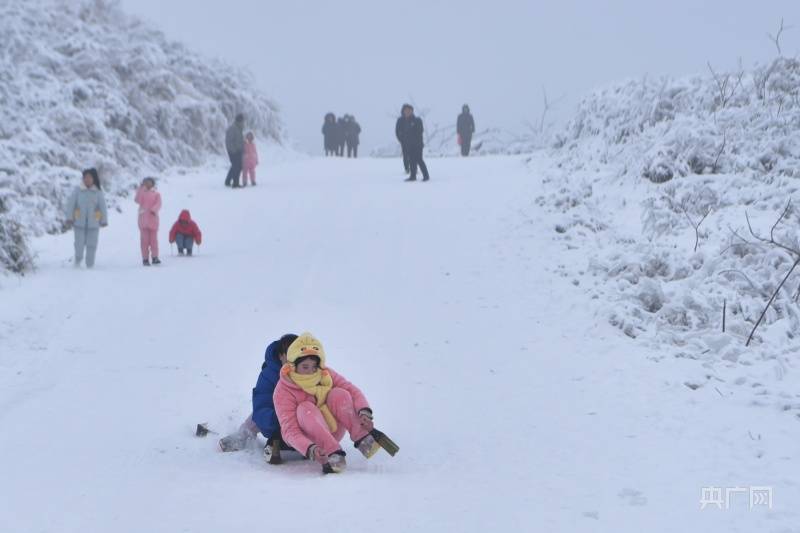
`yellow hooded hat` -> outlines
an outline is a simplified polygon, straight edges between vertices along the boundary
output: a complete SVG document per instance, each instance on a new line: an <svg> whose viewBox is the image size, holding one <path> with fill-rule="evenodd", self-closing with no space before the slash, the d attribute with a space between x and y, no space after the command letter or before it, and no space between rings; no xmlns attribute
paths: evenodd
<svg viewBox="0 0 800 533"><path fill-rule="evenodd" d="M325 368L325 353L322 345L320 341L314 337L311 333L305 332L298 337L289 347L287 351L287 361L293 365L297 359L308 356L316 356L320 361L319 368Z"/></svg>

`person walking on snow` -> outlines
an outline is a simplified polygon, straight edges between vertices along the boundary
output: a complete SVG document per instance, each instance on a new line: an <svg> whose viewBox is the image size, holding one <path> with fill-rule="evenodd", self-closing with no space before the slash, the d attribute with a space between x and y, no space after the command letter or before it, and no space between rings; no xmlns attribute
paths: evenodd
<svg viewBox="0 0 800 533"><path fill-rule="evenodd" d="M246 188L249 175L251 185L255 187L256 183L255 178L256 178L255 169L259 162L257 150L254 141L254 135L252 132L248 132L245 139L243 154L242 186Z"/></svg>
<svg viewBox="0 0 800 533"><path fill-rule="evenodd" d="M250 442L254 442L259 432L267 438L267 443L264 449L264 457L271 464L278 464L282 462L281 451L293 449L283 441L273 399L274 391L279 379L280 368L287 362L287 351L292 342L297 339L297 335L289 333L270 343L266 349L262 366L256 385L252 391L252 412L240 426L237 431L220 439L219 446L223 452L239 451L247 447Z"/></svg>
<svg viewBox="0 0 800 533"><path fill-rule="evenodd" d="M73 192L66 205L65 212L67 224L72 226L74 231L74 245L75 251L74 266L79 267L85 255L87 267L91 269L94 265L99 236L99 228L108 226L107 217L107 207L96 168L90 168L83 171L82 182Z"/></svg>
<svg viewBox="0 0 800 533"><path fill-rule="evenodd" d="M421 169L424 182L430 179L427 167L423 159L423 153L424 145L423 134L424 130L422 120L414 115L414 108L407 104L403 108L403 116L399 124L399 138L408 156L410 168L410 176L404 181L416 181L417 167Z"/></svg>
<svg viewBox="0 0 800 533"><path fill-rule="evenodd" d="M197 224L192 219L189 210L184 209L181 212L178 219L171 228L169 235L169 243L177 243L177 246L179 255L185 255L192 256L192 250L195 243L200 245L202 241L202 234Z"/></svg>
<svg viewBox="0 0 800 533"><path fill-rule="evenodd" d="M157 235L159 224L159 212L162 204L160 193L156 190L155 179L151 177L146 177L136 192L135 201L139 205L138 220L138 224L140 231L140 239L143 262L143 266L150 266L150 259L152 256L152 264L157 265L161 263L158 257L159 253Z"/></svg>
<svg viewBox="0 0 800 533"><path fill-rule="evenodd" d="M324 140L324 148L326 156L332 156L336 155L337 148L336 147L336 119L334 113L327 113L325 116L322 132Z"/></svg>
<svg viewBox="0 0 800 533"><path fill-rule="evenodd" d="M346 128L345 133L345 137L347 149L347 157L357 158L358 149L361 127L352 115L345 115L345 122Z"/></svg>
<svg viewBox="0 0 800 533"><path fill-rule="evenodd" d="M244 117L241 113L235 117L235 121L229 127L226 132L226 139L225 137L226 148L231 164L225 182L225 186L230 186L233 188L238 188L240 175L242 171L244 144L244 138L243 134L244 124Z"/></svg>
<svg viewBox="0 0 800 533"><path fill-rule="evenodd" d="M408 104L403 104L401 109L401 113L396 122L396 130L395 128L396 137L401 145L401 149L404 168L406 174L410 174L410 164L408 156L408 152L405 146L401 137L401 127L403 122L404 116L405 111L407 107L412 107Z"/></svg>
<svg viewBox="0 0 800 533"><path fill-rule="evenodd" d="M339 374L327 367L325 353L321 343L309 333L303 333L289 347L287 353L287 363L283 365L274 394L274 402L283 437L292 447L323 466L323 473L338 473L345 469L345 452L341 449L340 441L347 431L356 448L369 458L380 448L373 435L373 413L363 393Z"/></svg>
<svg viewBox="0 0 800 533"><path fill-rule="evenodd" d="M471 146L472 137L475 131L475 124L468 105L464 104L462 108L462 112L457 119L457 132L459 145L461 146L461 154L465 157L469 155Z"/></svg>

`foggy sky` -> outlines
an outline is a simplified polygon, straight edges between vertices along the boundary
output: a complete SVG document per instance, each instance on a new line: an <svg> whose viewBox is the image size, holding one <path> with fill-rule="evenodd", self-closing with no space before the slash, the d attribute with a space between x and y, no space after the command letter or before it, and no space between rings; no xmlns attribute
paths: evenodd
<svg viewBox="0 0 800 533"><path fill-rule="evenodd" d="M215 0L122 0L126 10L156 24L170 38L184 42L196 50L252 70L261 88L280 104L287 129L300 148L313 154L322 152L321 125L325 112L353 113L362 125L362 153L393 140L395 119L403 102L413 100L419 108L429 108L428 122L453 123L463 103L470 103L478 128L490 126L522 131L525 120L537 123L542 107L542 85L552 98L566 96L556 112L565 118L582 94L595 87L624 78L663 74L681 75L707 71L708 60L718 69L735 68L740 56L745 65L771 60L777 53L765 33L776 31L782 16L794 29L787 30L783 39L784 56L800 54L800 0L583 0L538 1L509 0L461 1L407 0L401 3L376 0L305 1Z"/></svg>

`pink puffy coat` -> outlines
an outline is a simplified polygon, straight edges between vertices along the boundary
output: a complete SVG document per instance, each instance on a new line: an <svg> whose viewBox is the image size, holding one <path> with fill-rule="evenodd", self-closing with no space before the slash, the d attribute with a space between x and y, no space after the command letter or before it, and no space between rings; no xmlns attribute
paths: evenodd
<svg viewBox="0 0 800 533"><path fill-rule="evenodd" d="M243 159L243 169L255 169L259 162L258 157L256 146L254 142L246 141L244 146Z"/></svg>
<svg viewBox="0 0 800 533"><path fill-rule="evenodd" d="M303 402L310 402L316 405L316 400L314 396L305 392L301 387L296 384L282 371L273 395L273 400L280 425L282 438L296 450L305 453L313 442L301 429L297 417L297 408ZM330 373L333 383L332 389L339 388L346 390L352 398L356 413L365 408L370 409L369 405L363 393L354 385L330 368L325 369Z"/></svg>
<svg viewBox="0 0 800 533"><path fill-rule="evenodd" d="M154 188L147 190L144 186L140 186L135 197L135 201L139 206L139 211L138 224L140 229L157 230L159 226L159 218L158 213L161 207L161 197L159 192Z"/></svg>

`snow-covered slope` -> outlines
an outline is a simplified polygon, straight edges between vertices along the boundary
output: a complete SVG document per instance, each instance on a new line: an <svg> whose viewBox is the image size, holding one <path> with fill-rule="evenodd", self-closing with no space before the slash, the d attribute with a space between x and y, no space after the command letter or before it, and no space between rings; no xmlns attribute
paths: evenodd
<svg viewBox="0 0 800 533"><path fill-rule="evenodd" d="M749 231L748 216L755 234L768 238L773 225L776 242L799 251L797 228L800 216L794 203L776 226L789 200L798 201L800 161L797 127L800 122L800 61L779 57L770 66L714 75L727 88L722 92L711 74L680 79L649 79L621 83L592 93L581 104L552 155L549 169L536 168L546 183L541 196L528 208L532 213L544 208L560 217L547 231L574 252L574 259L564 264L561 273L574 279L602 304L605 319L638 342L659 348L659 356L697 360L707 372L690 386L714 385L716 378L736 383L754 396L752 401L800 413L791 373L798 355L800 271L794 271L767 309L767 302L800 256L788 249L760 241ZM766 313L748 348L746 343L765 307Z"/></svg>
<svg viewBox="0 0 800 533"><path fill-rule="evenodd" d="M247 115L247 128L253 130L262 142L283 140L275 105L256 89L250 76L217 61L203 58L125 13L113 1L7 0L0 2L0 267L23 272L33 265L25 244L28 236L62 229L61 204L66 191L73 187L82 168L98 167L105 188L113 194L128 192L133 178L141 178L142 172L159 172L169 167L198 165L224 150L224 129L238 111Z"/></svg>
<svg viewBox="0 0 800 533"><path fill-rule="evenodd" d="M42 266L32 277L7 281L0 311L0 525L13 532L129 532L310 531L309 521L330 532L612 531L621 533L728 532L795 532L800 521L797 450L800 427L791 412L752 407L745 387L728 380L692 390L683 383L705 371L691 359L657 358L661 350L635 344L596 314L602 307L572 275L553 275L580 261L584 251L564 248L553 230L563 216L530 206L532 199L550 194L551 163L541 153L529 161L514 157L431 160L432 182L405 184L399 160L309 160L278 165L267 152L258 188L233 192L222 188L223 166L172 178L163 185L162 267L140 267L135 208L127 199L102 235L95 271L72 269L70 235L46 236L34 242ZM232 431L248 413L250 395L267 342L285 332L309 329L325 342L330 365L360 385L371 401L378 425L402 446L396 458L381 453L368 462L347 445L349 468L343 475L322 477L316 465L296 460L275 468L265 464L258 450L225 455L215 450L215 437L196 439L193 425L203 421L219 432ZM189 208L204 232L204 244L194 259L172 257L163 236L181 208ZM771 486L774 506L749 509L748 494L735 493L729 509L699 508L703 487L749 487Z"/></svg>
<svg viewBox="0 0 800 533"><path fill-rule="evenodd" d="M770 65L724 72L711 69L707 74L675 79L666 77L629 80L598 89L585 97L557 140L569 168L580 169L600 164L613 166L618 174L660 182L683 176L733 173L756 177L773 176L798 176L800 164L800 142L796 133L800 117L800 60L778 56Z"/></svg>

